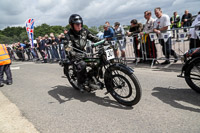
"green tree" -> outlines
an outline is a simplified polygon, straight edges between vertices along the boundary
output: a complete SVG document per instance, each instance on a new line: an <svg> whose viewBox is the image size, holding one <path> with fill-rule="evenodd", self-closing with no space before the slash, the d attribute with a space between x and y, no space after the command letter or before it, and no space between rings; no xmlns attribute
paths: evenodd
<svg viewBox="0 0 200 133"><path fill-rule="evenodd" d="M28 41L28 36L26 32L21 32L21 34L19 36L21 42L24 42L25 40Z"/></svg>
<svg viewBox="0 0 200 133"><path fill-rule="evenodd" d="M2 30L0 30L0 43L15 43L19 41L22 42L24 42L24 40L28 40L28 36L25 27L9 27L9 26ZM55 36L60 35L58 34L63 33L64 29L70 30L70 25L66 25L65 27L59 26L51 26L45 23L40 25L34 27L34 39L38 37L39 36L44 36L46 34L54 33ZM98 30L98 28L94 26L93 26L89 28L88 27L87 25L83 25L83 28L87 29L94 34L97 34Z"/></svg>
<svg viewBox="0 0 200 133"><path fill-rule="evenodd" d="M70 25L69 24L65 26L65 29L69 30L70 29Z"/></svg>
<svg viewBox="0 0 200 133"><path fill-rule="evenodd" d="M87 25L83 25L83 28L88 29L89 29Z"/></svg>
<svg viewBox="0 0 200 133"><path fill-rule="evenodd" d="M20 37L16 35L15 34L12 38L12 43L17 42L22 42L20 39Z"/></svg>
<svg viewBox="0 0 200 133"><path fill-rule="evenodd" d="M63 33L64 29L64 27L60 26L51 26L51 29L55 30L54 31L54 33L58 34Z"/></svg>
<svg viewBox="0 0 200 133"><path fill-rule="evenodd" d="M51 32L51 26L48 26L50 25L43 23L45 24L43 24L39 26L35 27L34 33L34 37L37 38L39 36L45 36L43 35L48 34L48 36Z"/></svg>
<svg viewBox="0 0 200 133"><path fill-rule="evenodd" d="M102 26L101 24L98 28L99 31L103 32L104 30L103 24Z"/></svg>
<svg viewBox="0 0 200 133"><path fill-rule="evenodd" d="M25 27L9 27L9 26L3 30L2 33L4 35L8 37L13 37L14 35L19 36L21 32L25 30Z"/></svg>
<svg viewBox="0 0 200 133"><path fill-rule="evenodd" d="M97 34L98 32L98 28L95 26L93 26L89 28L89 31L93 34Z"/></svg>
<svg viewBox="0 0 200 133"><path fill-rule="evenodd" d="M4 35L0 35L0 43L7 44L11 44L9 43L13 42L11 37L8 37Z"/></svg>

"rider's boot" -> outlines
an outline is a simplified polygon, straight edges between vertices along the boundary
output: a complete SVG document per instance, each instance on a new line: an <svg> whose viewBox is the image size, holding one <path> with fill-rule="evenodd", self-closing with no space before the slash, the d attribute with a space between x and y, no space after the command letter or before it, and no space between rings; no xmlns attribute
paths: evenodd
<svg viewBox="0 0 200 133"><path fill-rule="evenodd" d="M78 87L81 93L82 92L83 93L84 92L84 88L83 84L79 83L78 82Z"/></svg>

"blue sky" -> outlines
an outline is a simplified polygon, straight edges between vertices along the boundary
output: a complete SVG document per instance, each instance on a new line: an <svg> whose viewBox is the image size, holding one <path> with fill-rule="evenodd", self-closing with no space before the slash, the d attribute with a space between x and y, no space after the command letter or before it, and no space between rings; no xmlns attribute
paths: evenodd
<svg viewBox="0 0 200 133"><path fill-rule="evenodd" d="M50 25L59 25L66 26L68 23L68 19L71 14L75 13L79 14L83 17L84 23L90 27L95 26L104 25L105 21L109 21L113 25L117 21L124 25L129 25L132 19L138 19L139 22L144 23L145 21L143 15L144 11L149 10L153 12L152 18L156 18L153 11L155 7L162 7L163 13L167 14L171 17L174 11L177 11L179 15L183 15L185 9L188 9L191 14L196 15L200 10L199 5L200 7L200 0L150 0L106 0L0 0L0 17L1 15L0 24L0 30L8 26L25 26L25 21L29 18L35 18L35 26L43 24L41 23L46 23Z"/></svg>

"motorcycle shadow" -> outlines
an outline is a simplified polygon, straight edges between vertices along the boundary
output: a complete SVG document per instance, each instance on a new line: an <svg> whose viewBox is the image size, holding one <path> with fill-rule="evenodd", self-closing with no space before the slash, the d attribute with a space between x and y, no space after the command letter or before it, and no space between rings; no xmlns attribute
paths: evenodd
<svg viewBox="0 0 200 133"><path fill-rule="evenodd" d="M156 87L152 90L155 91L151 94L156 97L165 103L171 105L173 107L185 110L196 112L200 113L200 94L197 93L190 89L175 88L171 87L167 88L160 87Z"/></svg>
<svg viewBox="0 0 200 133"><path fill-rule="evenodd" d="M90 101L95 103L99 105L101 105L107 107L111 107L120 109L124 109L128 110L133 109L133 107L129 107L122 105L116 101L112 100L107 96L103 97L100 97L95 94L95 92L88 93L88 92L81 93L80 91L73 88L69 86L65 86L59 85L58 86L54 86L52 90L48 91L48 94L54 98L61 104L75 99L81 101L81 102L85 102Z"/></svg>

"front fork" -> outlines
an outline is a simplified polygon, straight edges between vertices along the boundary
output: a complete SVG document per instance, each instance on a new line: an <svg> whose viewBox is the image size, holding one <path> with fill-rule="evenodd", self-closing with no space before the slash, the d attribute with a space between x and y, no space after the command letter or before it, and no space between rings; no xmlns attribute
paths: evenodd
<svg viewBox="0 0 200 133"><path fill-rule="evenodd" d="M183 66L181 72L181 74L180 75L176 75L178 76L176 77L185 78L184 72L186 71L189 66L191 62L191 58L190 60L187 60Z"/></svg>

